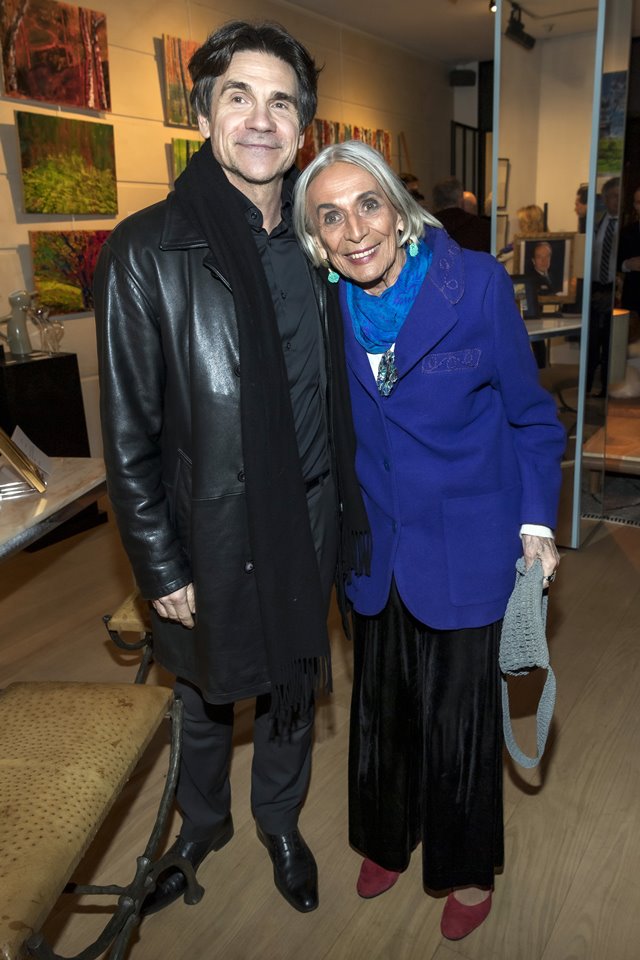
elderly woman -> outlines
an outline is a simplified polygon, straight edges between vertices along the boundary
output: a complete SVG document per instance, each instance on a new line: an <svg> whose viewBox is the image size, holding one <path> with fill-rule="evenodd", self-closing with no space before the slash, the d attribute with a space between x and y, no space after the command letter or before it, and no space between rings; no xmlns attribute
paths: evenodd
<svg viewBox="0 0 640 960"><path fill-rule="evenodd" d="M431 890L450 890L441 921L443 936L458 940L480 924L489 913L495 869L503 860L501 722L498 651L501 622L515 579L514 565L522 551L529 566L537 556L550 583L559 560L552 535L560 487L560 462L565 440L552 398L540 387L530 347L505 270L489 255L461 249L414 199L376 151L356 141L326 148L301 174L295 191L294 224L309 259L329 269L328 281L337 283L344 320L345 347L357 444L357 471L371 525L373 548L370 576L352 576L345 589L354 612L354 672L349 769L351 844L365 856L356 887L362 897L373 897L387 890L407 867L412 850L422 841L424 886Z"/></svg>

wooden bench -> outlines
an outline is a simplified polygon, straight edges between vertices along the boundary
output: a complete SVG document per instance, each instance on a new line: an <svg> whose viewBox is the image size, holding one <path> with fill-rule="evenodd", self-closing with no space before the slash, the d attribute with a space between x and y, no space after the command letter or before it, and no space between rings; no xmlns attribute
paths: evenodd
<svg viewBox="0 0 640 960"><path fill-rule="evenodd" d="M39 931L165 716L172 715L172 738L169 768L157 818L143 854L136 859L134 879L124 887L76 886L72 892L117 895L117 906L100 937L80 955L96 957L111 948L110 960L121 959L139 920L142 900L155 886L156 877L167 864L167 857L154 860L173 800L178 769L183 706L167 688L147 685L56 682L13 683L0 696L0 891L0 957L4 960L17 960L22 957L57 958ZM187 878L191 902L196 902L203 893L192 876Z"/></svg>
<svg viewBox="0 0 640 960"><path fill-rule="evenodd" d="M103 615L103 621L112 640L119 648L128 651L144 650L135 680L137 684L145 682L153 660L152 629L148 602L141 597L140 592L137 588L124 600L113 614ZM137 640L125 640L123 634L137 634Z"/></svg>

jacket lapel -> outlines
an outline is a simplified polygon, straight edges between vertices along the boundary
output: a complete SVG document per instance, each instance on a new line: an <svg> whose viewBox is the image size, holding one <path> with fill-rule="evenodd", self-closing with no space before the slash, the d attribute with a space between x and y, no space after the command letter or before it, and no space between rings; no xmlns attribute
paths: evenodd
<svg viewBox="0 0 640 960"><path fill-rule="evenodd" d="M398 336L396 347L396 363L399 379L406 375L423 357L437 346L457 323L458 316L456 306L464 292L464 267L462 249L443 229L429 228L425 239L433 251L432 262L421 290Z"/></svg>

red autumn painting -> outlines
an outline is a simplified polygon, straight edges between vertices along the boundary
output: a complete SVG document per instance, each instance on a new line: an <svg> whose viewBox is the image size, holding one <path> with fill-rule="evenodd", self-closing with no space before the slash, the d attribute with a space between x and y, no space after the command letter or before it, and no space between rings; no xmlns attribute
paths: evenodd
<svg viewBox="0 0 640 960"><path fill-rule="evenodd" d="M106 16L99 12L50 0L0 0L0 39L2 46L5 95L13 97L88 108L100 111L110 111L110 100Z"/></svg>
<svg viewBox="0 0 640 960"><path fill-rule="evenodd" d="M93 277L99 253L110 231L106 230L80 231L28 231L34 266L34 284L43 305L49 308L52 314L65 314L93 310Z"/></svg>

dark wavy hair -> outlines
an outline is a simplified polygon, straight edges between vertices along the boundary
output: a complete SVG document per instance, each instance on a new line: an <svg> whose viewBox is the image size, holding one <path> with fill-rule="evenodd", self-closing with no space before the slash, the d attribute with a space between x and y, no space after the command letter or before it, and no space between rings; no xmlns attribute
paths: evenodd
<svg viewBox="0 0 640 960"><path fill-rule="evenodd" d="M320 71L308 51L277 22L262 22L232 21L225 24L210 35L191 57L188 67L193 83L191 103L197 115L209 118L213 88L216 79L226 71L234 54L246 51L256 51L274 56L290 65L297 77L298 89L298 114L302 130L308 126L315 114L317 103L317 78Z"/></svg>

